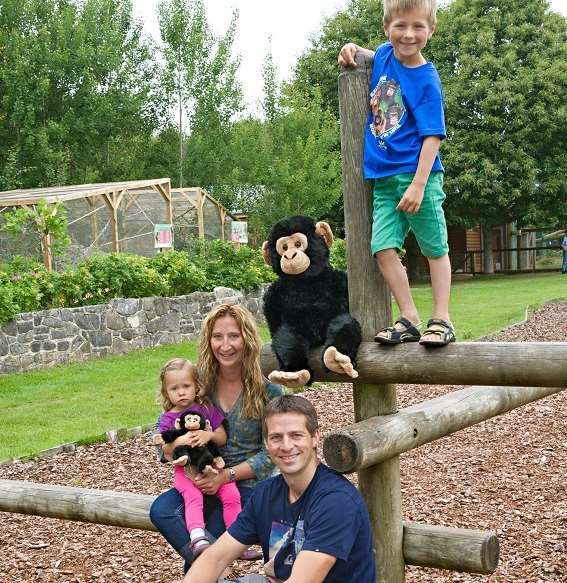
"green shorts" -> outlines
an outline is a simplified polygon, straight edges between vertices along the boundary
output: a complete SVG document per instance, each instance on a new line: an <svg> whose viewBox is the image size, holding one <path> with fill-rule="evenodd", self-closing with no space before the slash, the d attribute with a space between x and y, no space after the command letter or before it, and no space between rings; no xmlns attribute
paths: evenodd
<svg viewBox="0 0 567 583"><path fill-rule="evenodd" d="M431 258L437 258L445 255L449 252L446 222L442 206L445 199L445 194L443 190L443 172L432 172L426 185L423 200L417 214L411 214L395 209L414 177L414 173L407 173L376 179L373 194L373 216L371 246L372 255L379 251L394 248L398 250L402 248L410 228L414 234L424 256Z"/></svg>

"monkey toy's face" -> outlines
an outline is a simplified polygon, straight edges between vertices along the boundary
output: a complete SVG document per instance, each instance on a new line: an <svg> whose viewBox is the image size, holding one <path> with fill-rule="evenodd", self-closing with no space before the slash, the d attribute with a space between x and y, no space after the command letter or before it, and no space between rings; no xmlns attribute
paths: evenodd
<svg viewBox="0 0 567 583"><path fill-rule="evenodd" d="M272 229L267 240L262 247L265 264L270 265L278 276L292 276L317 277L328 265L329 249L334 239L329 224L322 222L316 223L311 217L293 216L278 222Z"/></svg>
<svg viewBox="0 0 567 583"><path fill-rule="evenodd" d="M280 265L283 272L289 275L297 275L306 271L309 267L311 262L309 257L306 252L308 245L308 241L306 235L302 233L295 233L288 236L280 237L276 242L276 249L280 257Z"/></svg>
<svg viewBox="0 0 567 583"><path fill-rule="evenodd" d="M180 418L176 420L175 424L178 429L183 427L187 430L192 431L202 429L204 428L204 421L202 417L197 413L189 413L184 415Z"/></svg>

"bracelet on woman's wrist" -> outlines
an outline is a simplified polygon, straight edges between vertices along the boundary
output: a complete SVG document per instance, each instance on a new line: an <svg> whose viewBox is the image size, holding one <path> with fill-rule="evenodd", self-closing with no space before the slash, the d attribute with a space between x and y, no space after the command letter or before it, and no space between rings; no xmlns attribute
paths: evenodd
<svg viewBox="0 0 567 583"><path fill-rule="evenodd" d="M229 476L228 482L235 482L236 480L236 473L233 467L229 467L231 468L226 468Z"/></svg>

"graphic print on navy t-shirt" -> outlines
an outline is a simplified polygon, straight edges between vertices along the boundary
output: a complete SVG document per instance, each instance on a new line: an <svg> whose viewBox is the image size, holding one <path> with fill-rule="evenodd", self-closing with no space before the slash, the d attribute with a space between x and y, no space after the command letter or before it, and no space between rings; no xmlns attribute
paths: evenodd
<svg viewBox="0 0 567 583"><path fill-rule="evenodd" d="M272 522L272 526L270 534L269 553L269 559L264 566L264 572L269 577L276 577L280 580L285 580L291 576L291 571L294 562L297 556L302 549L305 540L304 521L299 518L294 528L290 526L276 521Z"/></svg>
<svg viewBox="0 0 567 583"><path fill-rule="evenodd" d="M400 127L403 122L406 112L399 83L393 79L388 79L385 75L380 77L377 86L370 92L370 106L372 114L371 118L370 129L371 133L381 142L380 146L385 147L383 139L391 135Z"/></svg>

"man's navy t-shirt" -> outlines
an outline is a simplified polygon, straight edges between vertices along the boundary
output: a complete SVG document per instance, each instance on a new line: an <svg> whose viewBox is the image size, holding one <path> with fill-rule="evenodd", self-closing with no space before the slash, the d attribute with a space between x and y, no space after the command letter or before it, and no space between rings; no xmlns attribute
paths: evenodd
<svg viewBox="0 0 567 583"><path fill-rule="evenodd" d="M228 532L239 542L246 545L261 544L267 568L271 564L276 578L284 581L290 577L294 561L301 550L325 553L338 559L322 583L374 583L376 579L373 544L368 510L360 493L348 480L323 464L319 464L313 479L301 497L293 503L289 502L289 488L281 475L260 482L235 522L229 527Z"/></svg>

